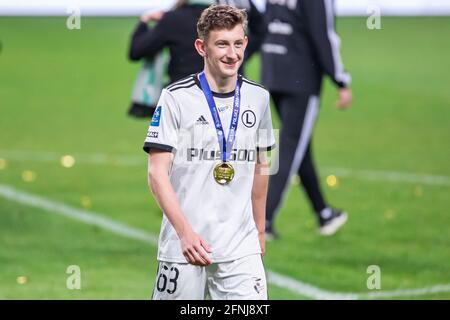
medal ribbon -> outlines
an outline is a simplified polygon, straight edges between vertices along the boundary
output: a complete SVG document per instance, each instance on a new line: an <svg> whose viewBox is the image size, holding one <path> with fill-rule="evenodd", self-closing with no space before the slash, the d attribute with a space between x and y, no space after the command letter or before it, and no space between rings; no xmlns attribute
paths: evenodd
<svg viewBox="0 0 450 320"><path fill-rule="evenodd" d="M225 138L225 134L223 128L216 105L213 98L213 95L206 79L204 72L201 72L199 75L200 85L203 92L208 103L211 114L212 115L219 143L222 153L222 161L224 162L228 161L231 149L232 149L235 140L240 110L240 88L239 81L237 81L235 91L232 114L229 131L227 139Z"/></svg>

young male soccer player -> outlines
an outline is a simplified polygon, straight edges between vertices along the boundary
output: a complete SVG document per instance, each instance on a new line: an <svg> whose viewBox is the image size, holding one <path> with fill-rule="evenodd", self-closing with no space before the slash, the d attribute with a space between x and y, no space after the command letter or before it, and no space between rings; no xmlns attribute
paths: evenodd
<svg viewBox="0 0 450 320"><path fill-rule="evenodd" d="M267 285L262 261L265 245L265 204L268 184L267 165L263 153L274 146L268 91L237 74L242 63L247 42L246 31L247 21L245 11L224 5L210 6L203 12L197 24L199 38L195 42L195 47L204 60L204 70L174 83L163 90L144 145L144 150L149 152L149 185L164 214L159 238L158 257L159 265L153 299L204 299L207 293L212 299L267 299Z"/></svg>

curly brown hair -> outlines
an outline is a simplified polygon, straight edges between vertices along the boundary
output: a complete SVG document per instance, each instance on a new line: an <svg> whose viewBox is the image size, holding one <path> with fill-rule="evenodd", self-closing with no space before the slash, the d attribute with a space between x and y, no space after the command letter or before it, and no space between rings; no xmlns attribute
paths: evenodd
<svg viewBox="0 0 450 320"><path fill-rule="evenodd" d="M197 26L197 32L200 39L206 40L211 30L220 30L224 29L231 30L236 26L240 24L243 26L244 32L246 35L248 22L247 19L247 14L245 10L236 8L228 5L212 5L203 11L198 21Z"/></svg>

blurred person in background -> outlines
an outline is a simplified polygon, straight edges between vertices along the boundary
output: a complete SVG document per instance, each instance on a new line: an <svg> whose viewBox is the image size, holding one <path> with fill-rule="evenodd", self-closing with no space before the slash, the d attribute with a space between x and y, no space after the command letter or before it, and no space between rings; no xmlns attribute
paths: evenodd
<svg viewBox="0 0 450 320"><path fill-rule="evenodd" d="M159 95L165 83L163 78L167 71L169 79L168 83L172 83L198 71L203 68L203 61L196 51L193 44L197 36L196 24L203 10L215 3L229 5L246 10L249 17L249 45L246 53L245 60L249 59L260 47L264 34L263 14L259 12L251 0L178 0L174 9L167 12L147 12L142 15L138 24L133 33L129 49L129 59L133 61L144 59L146 63L137 78L133 92L133 100L128 114L138 117L151 117L154 113ZM167 70L165 60L162 53L164 48L168 48L170 57ZM147 25L152 22L156 25L152 28Z"/></svg>
<svg viewBox="0 0 450 320"><path fill-rule="evenodd" d="M193 44L197 38L196 23L204 9L213 4L215 0L179 0L174 9L167 12L147 12L142 15L138 24L133 33L129 49L129 59L135 61L146 60L143 68L138 76L133 93L133 101L128 114L138 117L151 117L154 113L161 89L165 85L163 75L168 74L170 84L202 68L203 62L195 50ZM168 48L170 57L167 68L162 52L164 48ZM147 25L152 22L156 25L152 28Z"/></svg>
<svg viewBox="0 0 450 320"><path fill-rule="evenodd" d="M297 173L317 217L320 235L333 235L347 220L347 213L331 207L325 200L320 187L312 154L312 134L319 107L319 100L324 75L328 75L338 88L339 98L336 105L340 109L346 109L351 105L352 96L350 88L351 77L344 69L340 54L340 40L335 31L334 8L334 0L317 0L289 1L267 0L265 19L267 34L262 47L262 82L269 89L281 122L279 158L279 172L275 175L271 176L267 204L266 238L270 239L279 237L274 228L274 219L279 211L293 175Z"/></svg>

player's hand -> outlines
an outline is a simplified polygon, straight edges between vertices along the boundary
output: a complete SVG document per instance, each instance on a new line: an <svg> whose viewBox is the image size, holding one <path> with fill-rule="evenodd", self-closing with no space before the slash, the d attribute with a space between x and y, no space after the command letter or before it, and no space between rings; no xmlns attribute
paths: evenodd
<svg viewBox="0 0 450 320"><path fill-rule="evenodd" d="M207 253L212 253L207 243L197 234L191 229L186 232L180 237L182 249L182 252L188 262L189 263L194 265L205 266L212 264L212 261Z"/></svg>
<svg viewBox="0 0 450 320"><path fill-rule="evenodd" d="M145 23L147 23L151 21L157 21L161 20L161 19L165 13L164 11L157 11L159 12L152 11L148 11L150 12L146 12L141 15L140 20Z"/></svg>
<svg viewBox="0 0 450 320"><path fill-rule="evenodd" d="M266 255L265 254L265 231L261 232L258 232L258 236L261 249L262 253L262 256Z"/></svg>
<svg viewBox="0 0 450 320"><path fill-rule="evenodd" d="M349 107L350 107L352 100L352 92L350 88L342 88L338 90L339 95L339 99L336 104L337 108L340 109L346 109Z"/></svg>

